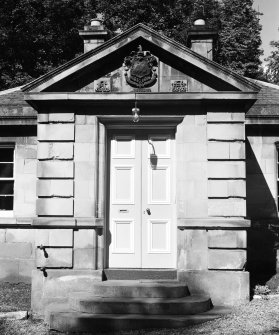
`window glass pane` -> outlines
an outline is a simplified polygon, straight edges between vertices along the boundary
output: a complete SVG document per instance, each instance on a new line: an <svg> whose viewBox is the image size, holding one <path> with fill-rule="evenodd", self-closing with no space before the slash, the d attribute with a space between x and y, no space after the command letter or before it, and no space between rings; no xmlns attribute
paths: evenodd
<svg viewBox="0 0 279 335"><path fill-rule="evenodd" d="M0 195L13 195L14 191L14 181L6 180L0 180Z"/></svg>
<svg viewBox="0 0 279 335"><path fill-rule="evenodd" d="M0 196L0 210L13 210L13 196Z"/></svg>
<svg viewBox="0 0 279 335"><path fill-rule="evenodd" d="M12 178L13 176L13 163L0 163L0 178Z"/></svg>
<svg viewBox="0 0 279 335"><path fill-rule="evenodd" d="M0 162L13 162L14 148L0 148Z"/></svg>

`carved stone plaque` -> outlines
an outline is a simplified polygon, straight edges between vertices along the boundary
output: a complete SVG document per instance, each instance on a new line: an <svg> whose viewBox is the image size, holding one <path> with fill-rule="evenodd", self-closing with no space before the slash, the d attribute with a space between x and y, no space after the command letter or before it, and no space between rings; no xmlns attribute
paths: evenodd
<svg viewBox="0 0 279 335"><path fill-rule="evenodd" d="M176 93L184 93L188 91L188 81L186 80L171 80L171 92Z"/></svg>
<svg viewBox="0 0 279 335"><path fill-rule="evenodd" d="M138 88L147 88L153 86L157 80L157 76L156 69L158 65L157 59L152 55L151 55L149 51L143 51L141 45L139 45L137 53L133 50L129 56L125 57L124 62L124 68L126 81L131 87Z"/></svg>

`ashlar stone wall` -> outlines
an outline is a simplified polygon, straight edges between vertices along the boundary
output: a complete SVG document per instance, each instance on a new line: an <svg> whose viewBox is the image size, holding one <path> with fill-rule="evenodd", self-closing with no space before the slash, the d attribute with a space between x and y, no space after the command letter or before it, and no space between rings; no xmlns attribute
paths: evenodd
<svg viewBox="0 0 279 335"><path fill-rule="evenodd" d="M8 130L2 129L0 140L0 144L10 143L15 145L14 164L14 208L12 216L7 216L4 210L1 212L0 223L0 238L0 282L11 282L15 283L22 282L31 283L31 272L35 267L35 247L34 230L20 227L31 225L32 219L36 214L36 179L37 157L37 141L35 132L32 127L26 127L19 132L11 126Z"/></svg>
<svg viewBox="0 0 279 335"><path fill-rule="evenodd" d="M177 127L177 196L178 230L177 236L178 250L177 266L180 280L185 280L189 286L191 292L210 294L214 304L232 305L249 299L249 275L245 270L247 258L247 230L250 221L244 219L246 215L246 180L245 157L245 112L232 106L209 106L203 111L197 111L191 115L185 115L183 122Z"/></svg>
<svg viewBox="0 0 279 335"><path fill-rule="evenodd" d="M246 216L246 181L245 158L245 114L232 109L227 111L219 110L216 108L209 108L207 115L208 164L208 215L211 217L237 217L241 218Z"/></svg>

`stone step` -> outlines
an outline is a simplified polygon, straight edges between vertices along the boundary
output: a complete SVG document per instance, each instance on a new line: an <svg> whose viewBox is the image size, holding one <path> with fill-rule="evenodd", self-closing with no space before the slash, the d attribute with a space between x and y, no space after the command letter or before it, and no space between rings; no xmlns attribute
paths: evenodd
<svg viewBox="0 0 279 335"><path fill-rule="evenodd" d="M143 279L154 280L176 280L177 278L177 270L175 269L125 269L115 268L111 268L109 269L105 269L104 271L104 275L106 280L139 280Z"/></svg>
<svg viewBox="0 0 279 335"><path fill-rule="evenodd" d="M129 281L131 280L123 281L113 281L109 280L111 281L107 281L96 283L90 287L90 291L87 292L88 296L110 297L135 298L179 298L184 297L189 295L189 291L187 286L181 282L175 281L164 282L146 281Z"/></svg>
<svg viewBox="0 0 279 335"><path fill-rule="evenodd" d="M131 314L127 315L120 314L116 315L112 314L91 314L75 312L60 312L56 311L50 314L50 329L62 332L67 332L67 334L78 332L82 333L83 332L95 334L98 332L109 331L130 330L141 329L156 328L160 329L165 328L174 328L185 327L213 320L229 312L231 310L227 308L214 308L213 310L200 314L183 316L179 315L173 315L169 316L163 315L147 315Z"/></svg>
<svg viewBox="0 0 279 335"><path fill-rule="evenodd" d="M179 314L184 315L188 315L200 313L210 310L212 304L210 298L205 296L189 296L181 298L173 298L169 299L161 298L115 298L93 297L85 293L75 293L70 296L69 303L71 309L78 312L93 314L131 314L154 315L175 315Z"/></svg>

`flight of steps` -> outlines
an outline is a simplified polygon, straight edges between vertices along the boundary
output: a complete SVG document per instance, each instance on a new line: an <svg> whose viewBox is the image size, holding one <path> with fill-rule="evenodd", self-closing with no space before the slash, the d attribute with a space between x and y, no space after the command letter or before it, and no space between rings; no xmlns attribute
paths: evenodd
<svg viewBox="0 0 279 335"><path fill-rule="evenodd" d="M205 296L191 296L186 285L175 280L169 281L131 280L109 280L98 283L94 283L89 292L76 292L69 294L68 305L50 305L46 311L46 320L49 324L51 329L63 332L73 333L78 332L94 333L104 331L127 330L149 328L178 328L211 320L219 316L220 311L212 308L212 304L210 298Z"/></svg>

